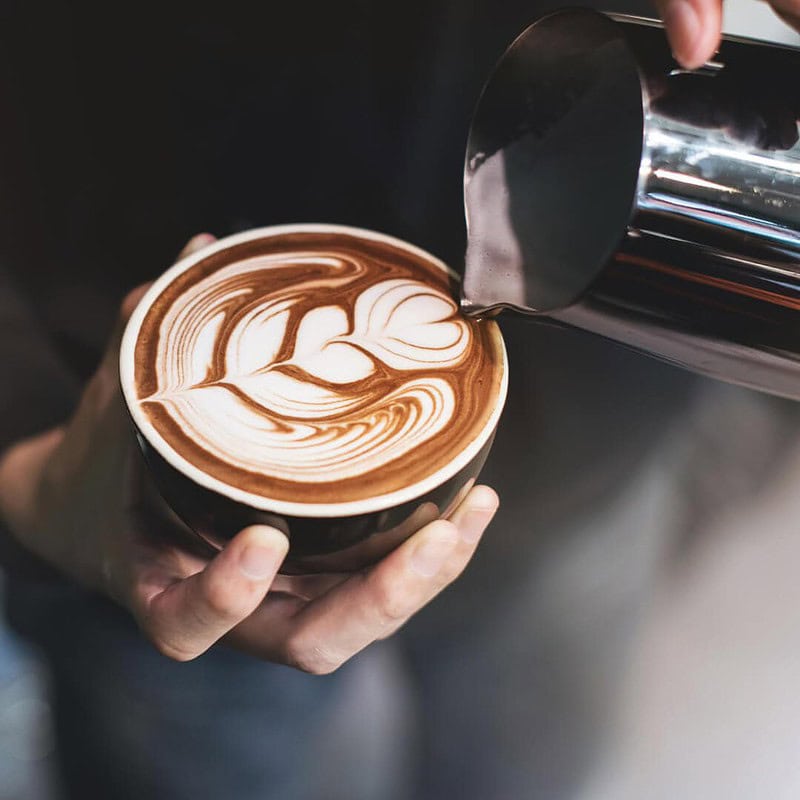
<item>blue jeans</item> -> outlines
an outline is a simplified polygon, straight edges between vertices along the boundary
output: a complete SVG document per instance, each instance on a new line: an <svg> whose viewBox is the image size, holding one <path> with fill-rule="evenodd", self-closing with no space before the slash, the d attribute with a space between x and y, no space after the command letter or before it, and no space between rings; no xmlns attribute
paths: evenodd
<svg viewBox="0 0 800 800"><path fill-rule="evenodd" d="M8 614L16 629L37 645L49 669L60 775L66 797L78 799L169 800L296 798L305 796L314 771L304 761L304 742L311 737L342 676L311 677L285 667L262 663L221 646L192 662L181 664L161 656L144 640L128 615L105 600L78 592L70 587L36 589L10 585Z"/></svg>

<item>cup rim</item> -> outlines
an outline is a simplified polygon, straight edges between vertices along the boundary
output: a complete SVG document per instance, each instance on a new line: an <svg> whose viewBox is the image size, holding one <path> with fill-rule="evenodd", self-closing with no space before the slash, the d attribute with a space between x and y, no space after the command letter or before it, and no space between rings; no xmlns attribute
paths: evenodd
<svg viewBox="0 0 800 800"><path fill-rule="evenodd" d="M474 439L446 466L419 481L388 493L339 503L308 503L280 500L246 491L205 473L174 450L155 429L144 412L135 393L135 372L134 353L142 323L153 302L175 278L209 256L248 241L298 232L347 234L368 240L384 242L421 257L443 270L450 277L460 281L458 274L442 261L423 249L391 235L353 226L323 223L294 223L255 228L220 239L196 252L177 261L158 277L143 295L126 326L120 347L119 366L120 385L126 408L141 436L173 469L201 487L234 501L258 510L298 517L319 518L354 516L387 510L423 496L450 480L478 454L494 432L505 404L508 387L508 360L504 339L497 323L490 319L483 323L491 326L502 357L502 375L496 403L485 425Z"/></svg>

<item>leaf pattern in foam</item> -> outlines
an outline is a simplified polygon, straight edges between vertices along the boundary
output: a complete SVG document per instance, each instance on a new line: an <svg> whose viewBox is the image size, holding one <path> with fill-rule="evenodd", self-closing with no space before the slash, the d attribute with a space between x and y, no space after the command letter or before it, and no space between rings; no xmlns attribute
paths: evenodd
<svg viewBox="0 0 800 800"><path fill-rule="evenodd" d="M457 309L453 301L420 282L406 279L393 279L376 284L365 290L357 299L354 310L354 333L347 339L367 350L390 367L399 370L419 370L427 367L438 368L457 364L466 351L469 334L466 324L461 320L452 318Z"/></svg>
<svg viewBox="0 0 800 800"><path fill-rule="evenodd" d="M360 397L349 397L308 381L302 381L278 371L269 371L248 376L239 376L228 381L234 385L258 406L280 416L301 419L321 419L338 417L364 400Z"/></svg>
<svg viewBox="0 0 800 800"><path fill-rule="evenodd" d="M313 309L306 313L298 328L291 363L318 378L331 383L342 384L352 383L364 379L375 371L375 367L370 358L359 350L349 345L346 341L349 325L345 310L337 306L326 306Z"/></svg>
<svg viewBox="0 0 800 800"><path fill-rule="evenodd" d="M442 378L412 380L385 396L376 398L367 415L355 424L343 426L338 420L308 419L287 420L277 424L220 386L204 386L163 399L176 423L201 446L216 457L243 470L279 475L292 480L310 483L329 482L333 475L345 479L363 475L411 451L443 429L448 424L454 400L452 389Z"/></svg>
<svg viewBox="0 0 800 800"><path fill-rule="evenodd" d="M406 279L394 279L381 282L365 290L356 301L354 311L354 331L348 334L349 323L346 312L338 306L319 307L308 312L299 325L291 363L323 381L336 384L347 384L362 380L375 371L370 355L392 368L406 371L455 365L465 353L469 333L463 321L452 318L456 310L455 304L423 283Z"/></svg>
<svg viewBox="0 0 800 800"><path fill-rule="evenodd" d="M226 342L224 378L215 386L196 384L188 387L185 380L162 395L185 430L206 439L207 446L221 457L238 449L259 451L272 445L256 442L267 434L287 447L286 420L298 420L289 439L299 436L303 443L301 460L316 461L337 438L339 449L348 437L375 448L379 438L383 455L400 452L428 438L448 420L454 401L450 386L439 378L421 379L400 385L389 396L367 398L361 391L351 395L335 387L357 382L376 372L374 358L399 371L437 369L458 363L468 348L469 331L465 323L454 316L457 309L453 301L420 282L404 279L392 279L373 285L360 294L354 305L352 332L346 310L333 304L308 310L299 324L288 361L279 362L294 301L282 298L251 309L237 321ZM177 350L189 359L190 373L199 379L221 321L216 315L195 327L193 341L206 355L202 357L190 347ZM347 435L337 428L304 428L305 423L332 421L361 405L366 416ZM400 428L385 427L394 412L413 397ZM286 373L281 366L293 365L327 386ZM285 421L278 430L261 417L263 410ZM203 425L203 419L226 419L225 426ZM267 461L276 455L264 451L259 456ZM225 386L237 388L239 396L226 390ZM429 406L434 397L433 405L419 416L418 410ZM307 465L299 470L316 471ZM347 458L357 457L351 449Z"/></svg>
<svg viewBox="0 0 800 800"><path fill-rule="evenodd" d="M217 339L225 320L225 303L243 292L237 291L227 293L210 301L211 291L207 290L183 306L177 304L166 314L161 326L161 335L157 358L157 374L162 376L159 382L163 394L184 391L204 381L212 361Z"/></svg>
<svg viewBox="0 0 800 800"><path fill-rule="evenodd" d="M232 331L226 347L225 362L227 376L231 378L250 375L269 366L275 362L284 339L289 318L291 301L279 301L252 309L240 319Z"/></svg>

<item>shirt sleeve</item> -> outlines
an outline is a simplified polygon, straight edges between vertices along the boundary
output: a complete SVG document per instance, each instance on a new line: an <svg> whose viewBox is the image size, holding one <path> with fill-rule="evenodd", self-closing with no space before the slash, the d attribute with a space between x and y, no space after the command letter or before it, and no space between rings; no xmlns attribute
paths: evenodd
<svg viewBox="0 0 800 800"><path fill-rule="evenodd" d="M79 382L65 363L61 361L54 346L33 310L16 286L11 273L0 264L0 391L0 454L17 441L66 421L79 395ZM0 564L16 577L52 580L56 575L55 571L16 542L0 518Z"/></svg>
<svg viewBox="0 0 800 800"><path fill-rule="evenodd" d="M67 419L78 397L79 385L77 378L63 362L32 309L17 288L10 272L0 264L0 386L0 453L16 441L42 431Z"/></svg>

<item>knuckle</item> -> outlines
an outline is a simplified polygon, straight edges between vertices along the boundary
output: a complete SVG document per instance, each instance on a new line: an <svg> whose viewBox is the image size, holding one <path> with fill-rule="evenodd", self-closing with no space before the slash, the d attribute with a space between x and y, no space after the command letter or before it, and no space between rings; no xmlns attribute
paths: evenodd
<svg viewBox="0 0 800 800"><path fill-rule="evenodd" d="M389 639L401 630L407 623L409 619L406 619L392 626L384 628L376 638L376 641L383 641Z"/></svg>
<svg viewBox="0 0 800 800"><path fill-rule="evenodd" d="M410 597L408 592L402 591L402 587L397 586L385 581L379 581L373 588L373 595L375 599L375 608L382 626L389 626L397 624L407 618L413 610Z"/></svg>
<svg viewBox="0 0 800 800"><path fill-rule="evenodd" d="M314 675L325 675L333 673L343 664L345 660L329 648L314 640L304 635L296 635L287 642L285 650L285 660L287 664L303 672Z"/></svg>
<svg viewBox="0 0 800 800"><path fill-rule="evenodd" d="M238 619L243 613L243 603L237 592L230 587L221 582L213 582L206 586L204 594L204 604L211 620L229 620Z"/></svg>
<svg viewBox="0 0 800 800"><path fill-rule="evenodd" d="M440 588L444 588L459 578L464 571L468 563L459 560L457 563L450 563L445 566L438 577L437 583Z"/></svg>
<svg viewBox="0 0 800 800"><path fill-rule="evenodd" d="M179 662L187 662L196 658L200 653L181 646L162 638L152 636L151 640L157 651L162 655L172 660Z"/></svg>

